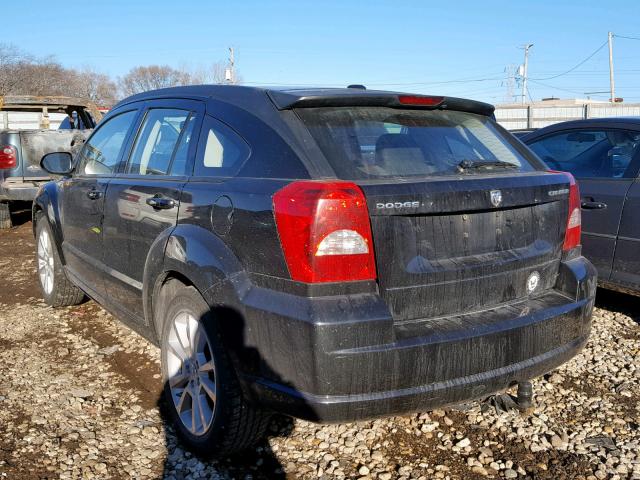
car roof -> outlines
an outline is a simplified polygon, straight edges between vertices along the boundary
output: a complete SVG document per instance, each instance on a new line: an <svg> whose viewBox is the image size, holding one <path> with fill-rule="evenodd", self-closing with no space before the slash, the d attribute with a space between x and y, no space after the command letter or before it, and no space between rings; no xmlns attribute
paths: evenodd
<svg viewBox="0 0 640 480"><path fill-rule="evenodd" d="M624 128L629 128L635 130L640 130L640 117L628 116L630 117L609 117L574 120L556 123L533 131L520 137L520 140L526 143L534 139L537 139L550 133L569 129L584 128L605 128L609 127Z"/></svg>
<svg viewBox="0 0 640 480"><path fill-rule="evenodd" d="M569 121L563 122L556 124L550 126L587 126L596 124L611 123L627 123L635 125L640 125L640 117L631 116L627 117L613 117L595 118L576 120Z"/></svg>
<svg viewBox="0 0 640 480"><path fill-rule="evenodd" d="M593 126L607 124L619 124L623 123L636 126L640 124L640 117L628 116L630 117L608 117L573 120L557 123L538 129L537 132L544 130L558 129Z"/></svg>
<svg viewBox="0 0 640 480"><path fill-rule="evenodd" d="M173 87L148 91L126 98L113 108L116 109L122 105L134 102L164 98L216 99L245 108L248 100L255 102L270 100L273 105L279 110L305 106L328 106L365 105L398 106L398 95L415 95L410 93L376 90L367 90L360 88L331 88L283 87L279 86L267 87L242 86L234 85L192 85ZM450 109L468 111L485 115L493 115L494 108L491 104L453 97L443 97L443 105ZM421 97L428 95L416 95Z"/></svg>

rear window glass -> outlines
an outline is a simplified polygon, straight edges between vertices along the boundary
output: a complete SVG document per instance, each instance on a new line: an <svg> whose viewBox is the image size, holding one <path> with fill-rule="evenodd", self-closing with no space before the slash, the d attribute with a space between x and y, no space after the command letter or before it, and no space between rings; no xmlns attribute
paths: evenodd
<svg viewBox="0 0 640 480"><path fill-rule="evenodd" d="M508 141L485 116L465 112L434 110L406 110L384 107L325 107L297 109L297 113L340 178L347 179L362 179L410 176L465 174L496 172L531 171L535 169Z"/></svg>

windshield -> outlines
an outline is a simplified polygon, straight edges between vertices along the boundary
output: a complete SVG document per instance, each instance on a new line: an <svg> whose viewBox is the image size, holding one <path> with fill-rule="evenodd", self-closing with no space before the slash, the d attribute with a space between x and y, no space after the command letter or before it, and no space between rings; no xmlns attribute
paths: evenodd
<svg viewBox="0 0 640 480"><path fill-rule="evenodd" d="M353 180L408 176L471 174L498 172L531 171L536 170L508 141L485 116L465 112L437 110L406 110L384 107L324 107L320 108L301 108L295 110L340 178Z"/></svg>

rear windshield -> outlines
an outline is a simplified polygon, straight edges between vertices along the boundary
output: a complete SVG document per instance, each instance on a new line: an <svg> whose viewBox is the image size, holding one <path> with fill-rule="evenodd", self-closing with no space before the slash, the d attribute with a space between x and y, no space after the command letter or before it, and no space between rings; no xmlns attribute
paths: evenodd
<svg viewBox="0 0 640 480"><path fill-rule="evenodd" d="M490 119L484 116L465 112L437 110L406 110L384 107L325 107L321 108L300 108L295 111L308 129L340 179L368 179L401 176L412 176L466 174L497 172L531 171L536 170L509 142L495 127Z"/></svg>

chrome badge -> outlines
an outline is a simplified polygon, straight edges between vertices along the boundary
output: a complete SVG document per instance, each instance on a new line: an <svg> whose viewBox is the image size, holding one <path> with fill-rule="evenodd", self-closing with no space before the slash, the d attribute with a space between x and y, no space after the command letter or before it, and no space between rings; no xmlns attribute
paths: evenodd
<svg viewBox="0 0 640 480"><path fill-rule="evenodd" d="M530 294L534 292L537 288L540 282L540 274L536 271L534 271L534 272L530 274L528 278L526 283L527 293Z"/></svg>
<svg viewBox="0 0 640 480"><path fill-rule="evenodd" d="M494 207L499 207L502 202L502 194L500 190L491 190L490 193L490 198L491 202Z"/></svg>

